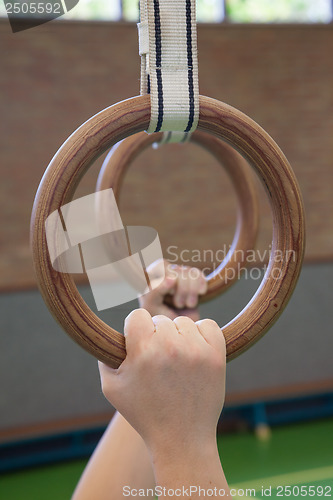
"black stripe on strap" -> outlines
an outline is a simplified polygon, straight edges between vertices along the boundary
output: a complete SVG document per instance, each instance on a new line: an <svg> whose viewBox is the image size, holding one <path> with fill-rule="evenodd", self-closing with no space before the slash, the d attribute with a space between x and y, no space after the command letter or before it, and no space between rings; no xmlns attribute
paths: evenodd
<svg viewBox="0 0 333 500"><path fill-rule="evenodd" d="M160 11L159 0L154 0L154 11L155 33L156 62L157 92L158 90L158 118L156 127L154 132L159 132L161 129L163 121L163 95L162 72L161 65L162 55L161 32Z"/></svg>
<svg viewBox="0 0 333 500"><path fill-rule="evenodd" d="M191 17L192 17L191 10L191 0L186 0L186 23L187 45L187 52L188 74L188 78L189 100L189 118L187 126L184 132L189 132L193 124L194 118L194 96L193 73L193 67L192 44L192 40Z"/></svg>

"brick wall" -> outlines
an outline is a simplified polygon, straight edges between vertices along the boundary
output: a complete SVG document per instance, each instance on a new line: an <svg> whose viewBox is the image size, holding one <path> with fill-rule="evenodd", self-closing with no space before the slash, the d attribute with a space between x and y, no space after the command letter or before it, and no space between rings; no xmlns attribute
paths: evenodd
<svg viewBox="0 0 333 500"><path fill-rule="evenodd" d="M6 20L0 20L1 53L0 62L0 166L1 172L0 195L0 289L14 289L34 285L29 244L29 221L34 195L41 177L53 154L73 130L95 113L107 106L138 93L139 64L136 25L126 24L52 22L34 29L12 34ZM311 261L333 260L333 167L333 61L330 49L333 41L333 26L213 26L199 25L198 31L200 92L233 105L253 118L271 134L286 154L296 173L304 198L307 220L307 241L306 260ZM235 199L226 174L208 154L194 146L175 146L163 151L146 151L130 170L125 180L120 208L125 223L151 225L159 231L164 248L170 245L183 249L216 249L231 242L235 223ZM269 209L258 184L261 212L261 228L258 243L259 250L268 246L271 238L271 227ZM101 160L92 169L83 181L78 194L93 192Z"/></svg>

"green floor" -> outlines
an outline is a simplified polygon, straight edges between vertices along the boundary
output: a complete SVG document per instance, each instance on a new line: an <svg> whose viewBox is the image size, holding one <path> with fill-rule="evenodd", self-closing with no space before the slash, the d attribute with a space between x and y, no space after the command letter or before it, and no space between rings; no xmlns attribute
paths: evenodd
<svg viewBox="0 0 333 500"><path fill-rule="evenodd" d="M253 498L288 498L307 497L318 498L322 497L333 498L333 419L328 420L277 428L273 430L271 438L266 442L259 441L252 434L229 435L220 438L219 443L220 454L225 473L231 486L241 490L238 498L245 497L245 489L255 490L255 497L252 491L247 494ZM261 494L264 487L266 495ZM293 492L293 486L297 486Z"/></svg>
<svg viewBox="0 0 333 500"><path fill-rule="evenodd" d="M325 498L333 498L333 419L323 421L275 428L269 441L261 442L251 433L225 435L219 438L219 449L226 476L230 485L238 490L238 498L296 498L300 497ZM77 461L63 464L24 471L0 476L0 500L63 500L70 499L71 494L84 467L86 461ZM266 494L262 495L262 487Z"/></svg>

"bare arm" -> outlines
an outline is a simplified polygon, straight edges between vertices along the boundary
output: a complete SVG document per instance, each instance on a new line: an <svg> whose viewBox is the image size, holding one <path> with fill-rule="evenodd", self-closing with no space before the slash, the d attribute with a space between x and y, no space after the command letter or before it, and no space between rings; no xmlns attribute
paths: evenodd
<svg viewBox="0 0 333 500"><path fill-rule="evenodd" d="M89 461L71 500L89 500L94 497L102 500L112 498L122 498L123 487L128 485L131 489L154 488L155 484L151 460L146 446L142 438L124 418L117 412L108 427ZM159 261L151 266L150 273L158 278L165 265L165 278L161 284L150 292L139 299L140 305L152 314L163 314L173 319L181 313L165 305L163 301L166 294L172 294L182 313L191 317L195 320L199 319L199 314L197 309L198 295L205 293L207 284L201 272L180 266L171 266L165 261Z"/></svg>
<svg viewBox="0 0 333 500"><path fill-rule="evenodd" d="M217 452L216 433L217 422L224 403L226 357L224 336L216 323L211 320L205 320L195 323L187 317L178 317L173 321L164 316L156 316L152 318L146 310L141 309L132 312L127 319L125 325L127 356L117 371L99 363L103 391L108 400L119 410L144 439L150 454L159 496L169 498L168 490L177 491L177 498L187 498L198 499L204 496L219 498L223 489L226 497L230 494Z"/></svg>
<svg viewBox="0 0 333 500"><path fill-rule="evenodd" d="M142 438L124 418L117 412L113 418L89 461L84 473L79 482L73 495L72 500L90 500L94 498L100 500L119 499L123 497L123 487L127 486L131 488L153 488L155 483L149 454L145 444Z"/></svg>

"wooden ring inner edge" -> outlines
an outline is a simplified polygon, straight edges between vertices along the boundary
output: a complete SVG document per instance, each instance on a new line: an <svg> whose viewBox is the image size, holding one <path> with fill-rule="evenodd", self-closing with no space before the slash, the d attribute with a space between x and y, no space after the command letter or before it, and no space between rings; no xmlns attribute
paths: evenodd
<svg viewBox="0 0 333 500"><path fill-rule="evenodd" d="M215 269L207 276L208 284L208 292L200 298L200 302L210 299L223 292L239 278L240 272L247 266L247 251L254 248L258 229L258 213L257 194L252 170L243 157L234 150L231 146L211 135L197 131L191 135L190 140L204 148L218 160L220 164L226 171L233 185L238 200L237 213L237 218L235 234L229 251ZM123 181L129 167L140 153L149 146L159 141L163 138L163 133L149 134L141 132L125 139L113 147L104 160L97 182L96 191L112 188L117 202L119 202ZM106 206L98 206L98 213L101 218L110 216ZM135 273L137 269L129 269L128 273ZM172 299L170 295L167 304L172 305Z"/></svg>
<svg viewBox="0 0 333 500"><path fill-rule="evenodd" d="M150 96L139 96L116 104L102 111L87 121L70 136L55 155L44 175L37 192L33 208L31 223L31 243L37 280L43 297L52 314L68 334L85 349L102 361L113 367L118 367L126 356L124 336L97 317L86 304L79 293L71 276L54 270L49 258L45 233L45 220L51 213L70 201L82 176L99 155L127 136L147 129L150 118ZM237 316L222 328L226 340L228 361L247 349L265 333L277 319L285 307L295 287L303 261L305 233L303 204L295 176L287 160L277 145L261 127L241 112L219 101L200 95L200 113L198 129L212 134L229 143L243 155L256 171L267 190L272 211L273 225L273 235L272 248L268 267L260 286L251 300Z"/></svg>

